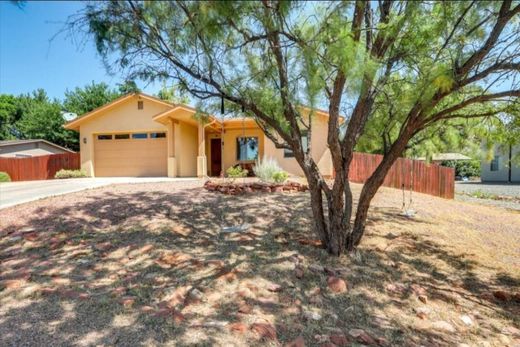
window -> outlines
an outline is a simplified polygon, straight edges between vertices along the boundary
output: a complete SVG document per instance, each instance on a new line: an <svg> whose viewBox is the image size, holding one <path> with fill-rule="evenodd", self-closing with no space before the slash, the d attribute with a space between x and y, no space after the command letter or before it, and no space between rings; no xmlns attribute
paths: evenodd
<svg viewBox="0 0 520 347"><path fill-rule="evenodd" d="M495 156L491 162L490 165L490 171L499 171L499 164L500 156Z"/></svg>
<svg viewBox="0 0 520 347"><path fill-rule="evenodd" d="M308 134L306 131L302 131L302 135L301 139L302 145L304 151L307 151L308 147ZM284 157L286 158L290 158L294 157L294 154L292 150L290 149L284 149Z"/></svg>
<svg viewBox="0 0 520 347"><path fill-rule="evenodd" d="M237 161L250 161L258 159L258 137L238 137L236 141L237 145Z"/></svg>
<svg viewBox="0 0 520 347"><path fill-rule="evenodd" d="M150 133L150 138L164 138L166 137L166 133L162 132L158 132L160 133Z"/></svg>
<svg viewBox="0 0 520 347"><path fill-rule="evenodd" d="M137 105L138 110L143 110L144 106L143 101L139 101L138 100Z"/></svg>
<svg viewBox="0 0 520 347"><path fill-rule="evenodd" d="M123 139L129 139L130 137L130 135L128 134L116 134L115 137L116 140Z"/></svg>
<svg viewBox="0 0 520 347"><path fill-rule="evenodd" d="M112 135L102 134L104 135L99 135L97 136L98 140L112 140Z"/></svg>
<svg viewBox="0 0 520 347"><path fill-rule="evenodd" d="M145 139L147 138L147 134L145 133L135 133L133 134L132 135L132 139Z"/></svg>

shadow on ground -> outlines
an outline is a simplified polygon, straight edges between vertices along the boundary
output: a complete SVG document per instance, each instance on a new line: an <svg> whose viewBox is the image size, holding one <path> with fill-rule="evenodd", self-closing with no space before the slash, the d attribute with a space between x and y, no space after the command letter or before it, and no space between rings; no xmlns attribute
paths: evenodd
<svg viewBox="0 0 520 347"><path fill-rule="evenodd" d="M0 237L1 278L4 288L0 293L0 345L157 345L173 343L177 346L284 344L302 335L309 346L328 342L342 335L351 343L364 337L352 337L352 329L362 329L372 340L365 343L375 345L434 346L483 341L514 341L520 311L519 304L512 299L502 301L491 293L502 289L506 294L518 292L520 279L508 273L495 273L491 280L481 278L480 271L494 272L463 254L453 254L445 247L410 232L379 232L374 228L384 222L396 225L406 222L420 228L429 221L402 217L396 209L375 206L371 211L367 237L380 240L379 244L363 246L357 254L336 259L328 257L322 249L302 244L313 237L310 226L310 213L307 194L260 194L234 197L210 193L199 188L170 191L134 188L127 190L100 189L84 195L78 194L76 203L59 204L60 198L49 199L49 205L35 209L21 224L7 225ZM334 294L326 286L330 273L347 281L349 289L346 293ZM243 224L252 225L246 232L221 234L222 227ZM420 306L429 310L424 320L416 315ZM472 325L461 322L461 315L471 316ZM303 278L295 277L295 266L303 270ZM315 264L327 267L324 271L315 270Z"/></svg>

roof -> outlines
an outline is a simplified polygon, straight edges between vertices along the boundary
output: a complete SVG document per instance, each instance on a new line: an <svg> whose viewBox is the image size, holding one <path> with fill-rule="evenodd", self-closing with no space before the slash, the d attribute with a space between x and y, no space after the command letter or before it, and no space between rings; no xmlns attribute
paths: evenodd
<svg viewBox="0 0 520 347"><path fill-rule="evenodd" d="M437 154L433 154L431 160L434 161L439 161L458 160L470 160L473 158L464 155L460 153L439 153ZM426 160L426 158L424 157L420 157L416 159L419 160Z"/></svg>
<svg viewBox="0 0 520 347"><path fill-rule="evenodd" d="M23 144L35 143L40 142L45 143L50 146L61 149L62 150L67 152L74 153L75 152L69 149L58 145L43 139L28 139L26 140L10 140L0 141L0 147L4 147Z"/></svg>
<svg viewBox="0 0 520 347"><path fill-rule="evenodd" d="M160 121L173 112L179 110L184 110L195 113L196 109L190 106L182 104L174 104L144 93L138 92L133 92L128 94L127 94L120 97L107 104L101 106L70 121L65 123L64 128L72 130L77 130L80 124L91 117L101 112L125 101L135 96L138 96L148 100L166 105L171 108L152 117L156 121ZM328 116L328 112L323 110L315 109L316 114ZM211 120L220 123L214 115L209 115ZM307 106L301 106L305 110L311 110ZM225 120L226 123L234 118ZM344 119L344 117L340 115L340 119ZM241 121L242 121L242 118L236 118Z"/></svg>

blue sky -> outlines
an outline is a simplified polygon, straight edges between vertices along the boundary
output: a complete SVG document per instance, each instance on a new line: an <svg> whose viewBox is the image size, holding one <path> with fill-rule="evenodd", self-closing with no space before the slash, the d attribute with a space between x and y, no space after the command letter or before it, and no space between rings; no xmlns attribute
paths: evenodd
<svg viewBox="0 0 520 347"><path fill-rule="evenodd" d="M87 84L92 81L99 82L104 82L114 87L123 80L123 76L111 76L107 74L92 42L88 42L84 47L79 47L63 34L50 41L53 37L62 27L67 17L82 8L83 4L79 2L26 2L22 10L10 2L0 1L0 93L16 94L27 93L39 88L45 89L50 97L62 99L66 90ZM137 84L145 92L153 94L158 90L152 86L147 88L141 83Z"/></svg>

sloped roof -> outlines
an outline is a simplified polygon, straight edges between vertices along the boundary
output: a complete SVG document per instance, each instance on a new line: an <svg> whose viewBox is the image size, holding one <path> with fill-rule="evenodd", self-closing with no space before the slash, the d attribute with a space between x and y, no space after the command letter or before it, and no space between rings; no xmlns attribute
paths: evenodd
<svg viewBox="0 0 520 347"><path fill-rule="evenodd" d="M50 146L69 152L73 153L75 152L69 149L58 145L43 139L27 139L25 140L8 140L0 141L0 147L4 147L23 144L34 143L40 142L45 143Z"/></svg>

